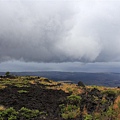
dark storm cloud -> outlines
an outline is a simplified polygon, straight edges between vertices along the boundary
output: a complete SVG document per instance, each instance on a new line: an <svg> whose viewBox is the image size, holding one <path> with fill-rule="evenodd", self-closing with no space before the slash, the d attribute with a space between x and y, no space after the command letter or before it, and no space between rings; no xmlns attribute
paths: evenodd
<svg viewBox="0 0 120 120"><path fill-rule="evenodd" d="M94 62L99 61L97 62L105 61L103 62L114 61L120 61L120 2L116 0L110 0L109 2L106 0L102 0L98 1L94 0L91 1L87 0L43 0L0 0L0 62L11 60L18 60L30 62L68 62L75 61Z"/></svg>

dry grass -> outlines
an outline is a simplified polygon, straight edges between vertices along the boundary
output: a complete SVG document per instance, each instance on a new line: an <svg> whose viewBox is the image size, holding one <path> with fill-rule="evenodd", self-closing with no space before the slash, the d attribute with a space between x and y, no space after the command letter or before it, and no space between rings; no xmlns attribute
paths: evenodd
<svg viewBox="0 0 120 120"><path fill-rule="evenodd" d="M33 80L29 81L30 84L35 84L37 83Z"/></svg>
<svg viewBox="0 0 120 120"><path fill-rule="evenodd" d="M115 101L113 107L113 108L115 111L117 115L116 118L116 120L120 120L120 96L118 96Z"/></svg>
<svg viewBox="0 0 120 120"><path fill-rule="evenodd" d="M7 87L8 86L2 85L0 85L0 89L3 89Z"/></svg>
<svg viewBox="0 0 120 120"><path fill-rule="evenodd" d="M3 105L0 105L0 111L2 111L6 109Z"/></svg>
<svg viewBox="0 0 120 120"><path fill-rule="evenodd" d="M84 115L88 115L86 114L88 113L86 107L84 105L83 112L82 114Z"/></svg>
<svg viewBox="0 0 120 120"><path fill-rule="evenodd" d="M61 89L62 90L66 92L67 93L72 92L72 94L77 94L75 95L83 93L83 91L80 87L76 86L76 84L62 83L62 86L56 88L59 90Z"/></svg>
<svg viewBox="0 0 120 120"><path fill-rule="evenodd" d="M120 101L120 96L118 96L115 101L113 107L115 110L120 108L119 107L118 105Z"/></svg>

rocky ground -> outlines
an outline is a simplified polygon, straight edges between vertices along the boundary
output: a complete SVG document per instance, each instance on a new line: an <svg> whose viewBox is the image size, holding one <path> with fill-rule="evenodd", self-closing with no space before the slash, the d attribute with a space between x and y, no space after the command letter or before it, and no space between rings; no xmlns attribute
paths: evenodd
<svg viewBox="0 0 120 120"><path fill-rule="evenodd" d="M120 114L114 115L114 111L115 111L113 107L116 99L118 98L119 94L119 89L115 88L115 89L110 88L98 87L98 88L94 86L90 87L91 86L84 86L79 84L79 86L74 84L65 83L61 83L52 81L45 78L35 77L26 77L28 78L4 79L2 78L0 81L0 106L3 106L3 108L0 108L0 115L1 119L0 120L15 120L13 119L20 120L30 119L33 120L62 120L66 119L71 120L116 120L119 115ZM20 109L24 107L30 110L38 110L42 113L41 114L37 114L30 117L28 113L20 114ZM2 112L12 107L15 111L17 111L14 118L13 116L15 115L11 112L6 112L8 113ZM119 105L117 108L117 113L119 110ZM24 115L28 115L27 117Z"/></svg>

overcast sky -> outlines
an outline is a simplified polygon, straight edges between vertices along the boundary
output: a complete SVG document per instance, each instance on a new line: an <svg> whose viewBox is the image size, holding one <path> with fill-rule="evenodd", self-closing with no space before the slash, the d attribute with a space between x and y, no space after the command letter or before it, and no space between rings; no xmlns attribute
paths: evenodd
<svg viewBox="0 0 120 120"><path fill-rule="evenodd" d="M48 70L73 71L96 72L120 72L120 0L0 0L0 71L31 71Z"/></svg>

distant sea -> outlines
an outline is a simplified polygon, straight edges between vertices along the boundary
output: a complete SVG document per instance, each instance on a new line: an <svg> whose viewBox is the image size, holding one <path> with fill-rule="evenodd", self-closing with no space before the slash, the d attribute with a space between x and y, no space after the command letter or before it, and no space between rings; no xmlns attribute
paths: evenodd
<svg viewBox="0 0 120 120"><path fill-rule="evenodd" d="M44 71L40 72L11 72L11 74L19 76L36 76L45 77L52 80L59 81L72 81L72 82L77 84L80 80L81 81L86 85L96 85L103 86L112 87L116 87L120 86L120 73L93 73L77 72L67 72L51 71ZM5 75L5 72L0 72L0 75Z"/></svg>

